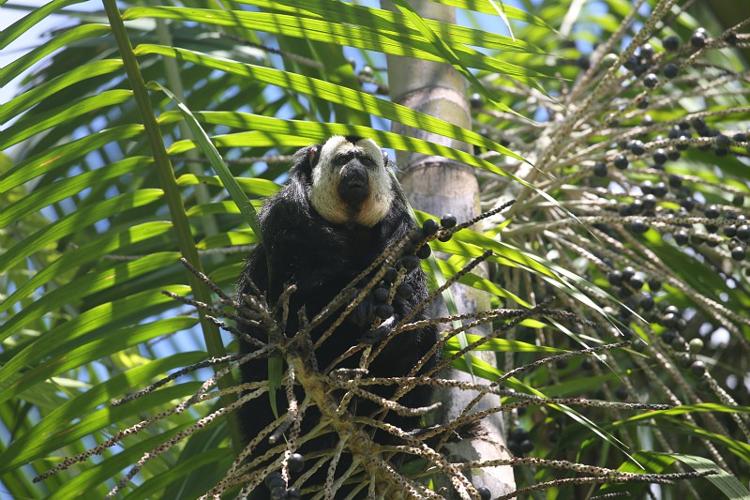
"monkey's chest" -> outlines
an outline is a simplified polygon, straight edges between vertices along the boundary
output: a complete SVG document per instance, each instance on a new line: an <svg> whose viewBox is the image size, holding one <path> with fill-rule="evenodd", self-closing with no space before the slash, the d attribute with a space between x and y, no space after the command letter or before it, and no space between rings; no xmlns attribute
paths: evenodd
<svg viewBox="0 0 750 500"><path fill-rule="evenodd" d="M311 299L318 303L331 298L372 263L385 249L385 242L372 231L348 231L343 234L326 234L318 235L296 246L285 248L285 255L279 259L281 266L285 265L289 280L295 282L302 295L309 294Z"/></svg>

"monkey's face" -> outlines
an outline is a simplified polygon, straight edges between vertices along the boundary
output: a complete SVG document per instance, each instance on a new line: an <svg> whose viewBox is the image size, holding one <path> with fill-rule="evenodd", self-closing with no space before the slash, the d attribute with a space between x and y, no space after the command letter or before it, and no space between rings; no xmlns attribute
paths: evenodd
<svg viewBox="0 0 750 500"><path fill-rule="evenodd" d="M310 199L313 206L322 217L335 224L354 223L370 227L374 226L389 212L393 199L391 180L382 151L373 140L353 137L334 136L327 140L321 149L318 161L312 170L312 183Z"/></svg>

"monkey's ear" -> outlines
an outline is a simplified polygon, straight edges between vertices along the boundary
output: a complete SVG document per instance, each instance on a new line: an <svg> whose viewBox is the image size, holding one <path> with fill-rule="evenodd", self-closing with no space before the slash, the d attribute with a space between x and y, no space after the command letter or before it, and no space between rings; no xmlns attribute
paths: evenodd
<svg viewBox="0 0 750 500"><path fill-rule="evenodd" d="M297 174L302 175L308 178L311 176L312 170L319 160L320 156L321 146L316 144L301 149L296 152L292 159L292 171Z"/></svg>

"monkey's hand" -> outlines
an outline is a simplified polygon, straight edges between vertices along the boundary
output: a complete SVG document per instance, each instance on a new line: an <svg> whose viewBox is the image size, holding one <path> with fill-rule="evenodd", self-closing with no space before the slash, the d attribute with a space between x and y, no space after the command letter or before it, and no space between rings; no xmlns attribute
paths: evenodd
<svg viewBox="0 0 750 500"><path fill-rule="evenodd" d="M369 330L360 338L361 342L372 345L377 344L383 340L389 335L396 323L396 318L392 315L375 328Z"/></svg>
<svg viewBox="0 0 750 500"><path fill-rule="evenodd" d="M375 318L375 304L370 296L366 296L354 309L350 314L348 318L348 321L362 331L367 331Z"/></svg>

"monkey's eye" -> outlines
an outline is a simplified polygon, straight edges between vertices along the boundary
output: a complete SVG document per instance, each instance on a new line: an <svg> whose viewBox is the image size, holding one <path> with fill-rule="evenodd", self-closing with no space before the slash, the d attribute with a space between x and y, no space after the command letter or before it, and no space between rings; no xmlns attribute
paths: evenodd
<svg viewBox="0 0 750 500"><path fill-rule="evenodd" d="M359 160L367 167L373 167L376 165L374 161L371 157L363 155L359 156Z"/></svg>
<svg viewBox="0 0 750 500"><path fill-rule="evenodd" d="M354 155L352 153L348 153L346 154L340 154L335 156L333 160L333 164L337 166L341 166L347 163L353 159Z"/></svg>

